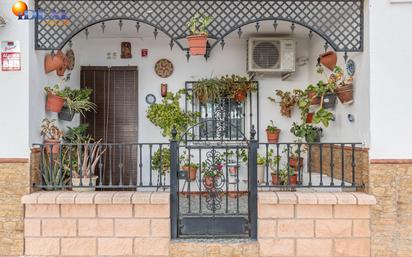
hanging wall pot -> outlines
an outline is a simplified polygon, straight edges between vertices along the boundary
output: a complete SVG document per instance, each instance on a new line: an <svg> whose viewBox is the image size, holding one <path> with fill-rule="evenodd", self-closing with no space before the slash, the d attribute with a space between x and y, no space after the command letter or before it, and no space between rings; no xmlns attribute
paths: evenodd
<svg viewBox="0 0 412 257"><path fill-rule="evenodd" d="M190 50L190 55L194 56L199 55L205 55L207 50L207 36L205 35L191 35L193 36L188 36L187 38Z"/></svg>
<svg viewBox="0 0 412 257"><path fill-rule="evenodd" d="M59 76L64 76L64 74L69 65L69 60L66 55L63 54L63 64L56 70L56 74Z"/></svg>
<svg viewBox="0 0 412 257"><path fill-rule="evenodd" d="M312 112L310 113L308 113L306 117L306 123L307 123L311 124L313 121L314 113Z"/></svg>
<svg viewBox="0 0 412 257"><path fill-rule="evenodd" d="M328 109L328 108L332 108L334 107L336 103L336 99L337 97L335 93L329 93L331 92L327 93L326 93L323 98L323 108Z"/></svg>
<svg viewBox="0 0 412 257"><path fill-rule="evenodd" d="M162 97L166 97L167 95L167 85L166 83L162 83L161 86L161 95Z"/></svg>
<svg viewBox="0 0 412 257"><path fill-rule="evenodd" d="M70 121L72 121L75 115L75 113L74 111L70 111L70 109L66 106L64 106L58 114L58 118L61 120Z"/></svg>
<svg viewBox="0 0 412 257"><path fill-rule="evenodd" d="M46 111L55 112L60 112L62 109L65 103L65 101L63 97L55 95L51 93L49 93L47 94L46 107Z"/></svg>
<svg viewBox="0 0 412 257"><path fill-rule="evenodd" d="M336 66L337 62L337 54L333 51L329 51L325 53L320 55L319 60L319 62L330 70L333 71Z"/></svg>
<svg viewBox="0 0 412 257"><path fill-rule="evenodd" d="M45 72L46 74L56 70L60 68L63 65L64 61L64 54L60 51L57 52L57 53L53 55L51 54L47 54L45 57L44 66Z"/></svg>
<svg viewBox="0 0 412 257"><path fill-rule="evenodd" d="M351 82L352 83L347 83L343 86L341 86L335 89L335 92L337 96L342 104L349 104L353 103L353 83Z"/></svg>

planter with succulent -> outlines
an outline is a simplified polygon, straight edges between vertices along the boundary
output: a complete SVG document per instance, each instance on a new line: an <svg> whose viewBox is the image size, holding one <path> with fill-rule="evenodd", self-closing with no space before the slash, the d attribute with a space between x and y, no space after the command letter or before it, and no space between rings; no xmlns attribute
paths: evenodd
<svg viewBox="0 0 412 257"><path fill-rule="evenodd" d="M281 98L280 99L281 113L282 116L290 118L293 110L298 101L298 98L294 92L284 91L280 90L276 90L276 95ZM275 98L269 97L268 98L270 101L277 102Z"/></svg>
<svg viewBox="0 0 412 257"><path fill-rule="evenodd" d="M187 37L189 45L191 55L205 55L207 48L207 41L208 33L207 28L211 23L213 21L213 17L200 13L196 13L186 24L186 25L190 32L190 36Z"/></svg>
<svg viewBox="0 0 412 257"><path fill-rule="evenodd" d="M187 182L192 182L196 180L197 172L199 165L194 162L193 159L194 156L191 154L189 159L189 156L185 150L180 156L181 170L186 173L185 177Z"/></svg>
<svg viewBox="0 0 412 257"><path fill-rule="evenodd" d="M279 139L279 137L281 130L275 126L273 120L270 120L270 124L268 125L266 129L267 139L269 143L278 143Z"/></svg>
<svg viewBox="0 0 412 257"><path fill-rule="evenodd" d="M250 79L246 77L237 75L227 75L220 78L223 87L222 94L229 97L239 103L241 103L245 101L249 92L252 92L257 90L257 88L254 82Z"/></svg>
<svg viewBox="0 0 412 257"><path fill-rule="evenodd" d="M73 169L72 174L72 191L95 191L96 182L98 178L95 174L95 169L106 149L102 149L101 140L94 142L89 140L82 145L77 147L77 163L82 165L77 167L77 169Z"/></svg>
<svg viewBox="0 0 412 257"><path fill-rule="evenodd" d="M163 136L172 139L172 132L173 128L176 128L177 134L177 139L180 139L183 134L186 133L188 128L196 124L199 113L187 111L188 112L183 111L180 106L180 101L179 101L184 90L180 90L175 94L168 92L167 96L163 98L161 103L156 103L149 106L147 112L147 118L157 127L161 128Z"/></svg>
<svg viewBox="0 0 412 257"><path fill-rule="evenodd" d="M333 71L329 78L329 82L335 84L335 88L334 91L341 102L343 104L349 104L353 102L353 79L352 77L346 78L344 72L342 68L338 66L336 66Z"/></svg>
<svg viewBox="0 0 412 257"><path fill-rule="evenodd" d="M43 138L44 148L45 146L46 153L51 153L55 154L59 153L60 149L60 141L64 133L58 127L55 123L57 121L54 119L50 120L46 118L44 118L41 125L41 130L40 134Z"/></svg>
<svg viewBox="0 0 412 257"><path fill-rule="evenodd" d="M202 79L194 83L193 88L193 92L194 96L198 99L201 104L206 104L210 102L218 102L218 101L222 96L222 90L223 88L222 83L219 79L215 78L212 78L208 79Z"/></svg>
<svg viewBox="0 0 412 257"><path fill-rule="evenodd" d="M42 161L40 165L42 172L41 177L42 175L43 182L45 186L45 190L62 190L58 186L64 187L64 186L68 185L70 176L70 169L61 169L60 158L56 158L49 154L43 154ZM62 151L62 159L66 161L67 157L68 151Z"/></svg>
<svg viewBox="0 0 412 257"><path fill-rule="evenodd" d="M303 139L305 139L307 143L311 143L320 142L320 138L322 137L323 128L316 127L311 124L306 123L300 124L298 124L294 122L290 131L294 135L298 138Z"/></svg>
<svg viewBox="0 0 412 257"><path fill-rule="evenodd" d="M92 93L92 89L87 88L83 89L76 89L66 88L63 90L66 97L66 101L64 106L59 113L58 117L62 120L71 121L76 113L80 113L84 117L86 112L96 111L96 104L90 101L90 97Z"/></svg>
<svg viewBox="0 0 412 257"><path fill-rule="evenodd" d="M47 85L44 89L46 93L46 111L55 112L60 112L64 105L67 97L65 91L60 88L60 84L63 82L59 82L61 83L55 85L51 87Z"/></svg>

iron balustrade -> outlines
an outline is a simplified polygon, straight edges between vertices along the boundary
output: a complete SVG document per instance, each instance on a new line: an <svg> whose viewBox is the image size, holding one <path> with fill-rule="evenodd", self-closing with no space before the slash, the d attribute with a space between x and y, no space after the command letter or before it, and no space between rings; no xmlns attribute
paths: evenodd
<svg viewBox="0 0 412 257"><path fill-rule="evenodd" d="M190 199L195 193L200 203L205 192L203 167L207 151L214 150L223 156L222 167L222 174L224 178L222 189L225 196L224 210L228 211L228 195L242 195L250 189L244 185L247 178L246 172L250 173L251 168L257 171L257 187L261 190L273 188L288 190L295 190L299 188L363 188L362 171L358 166L359 154L362 143L260 143L253 140L237 142L224 141L217 143L210 142L187 144L178 144L176 152L171 151L171 143L138 143L116 144L105 143L87 144L33 144L40 149L38 169L40 173L40 180L32 186L49 190L84 188L131 190L136 190L140 188L152 188L157 189L170 187L170 170L175 172L178 185L176 191L184 194ZM190 173L191 169L183 168L186 161L188 167L197 166L196 172ZM256 162L250 158L251 154L256 155ZM252 142L256 142L256 150L252 146ZM189 200L189 212L193 206ZM235 211L240 212L237 202ZM177 164L177 168L173 168L174 160ZM184 160L184 152L188 159ZM97 158L100 153L101 157Z"/></svg>
<svg viewBox="0 0 412 257"><path fill-rule="evenodd" d="M165 189L170 187L170 180L168 175L170 168L169 143L129 143L125 144L113 143L103 143L98 142L87 144L33 144L34 147L40 148L39 165L40 177L38 182L32 186L48 190L62 190L66 189L79 190L95 189L100 190L135 190L139 188Z"/></svg>

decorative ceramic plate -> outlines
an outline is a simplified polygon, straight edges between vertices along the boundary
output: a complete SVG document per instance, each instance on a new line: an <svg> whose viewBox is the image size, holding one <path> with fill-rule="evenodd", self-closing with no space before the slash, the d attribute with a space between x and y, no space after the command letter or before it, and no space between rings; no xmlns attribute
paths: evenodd
<svg viewBox="0 0 412 257"><path fill-rule="evenodd" d="M351 59L349 59L346 64L346 68L348 75L352 77L353 76L354 76L356 70L356 66L354 61Z"/></svg>
<svg viewBox="0 0 412 257"><path fill-rule="evenodd" d="M155 63L155 71L158 76L162 78L166 78L170 76L173 73L174 69L172 62L167 59L161 59Z"/></svg>
<svg viewBox="0 0 412 257"><path fill-rule="evenodd" d="M156 97L152 94L147 94L145 99L147 104L151 105L155 103L156 101Z"/></svg>
<svg viewBox="0 0 412 257"><path fill-rule="evenodd" d="M75 63L75 56L73 50L69 49L66 53L66 57L68 58L68 64L67 69L69 70L73 70Z"/></svg>

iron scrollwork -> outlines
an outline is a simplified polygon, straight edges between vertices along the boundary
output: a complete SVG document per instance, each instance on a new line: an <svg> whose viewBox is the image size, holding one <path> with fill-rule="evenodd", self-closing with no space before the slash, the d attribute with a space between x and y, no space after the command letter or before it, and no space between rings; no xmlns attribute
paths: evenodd
<svg viewBox="0 0 412 257"><path fill-rule="evenodd" d="M223 165L224 167L223 159L223 155L219 152L214 149L210 150L206 155L207 158L202 165L203 169L203 179L202 183L207 192L206 203L206 208L214 213L218 210L220 210L222 206L221 207L223 188L226 180L223 173Z"/></svg>

